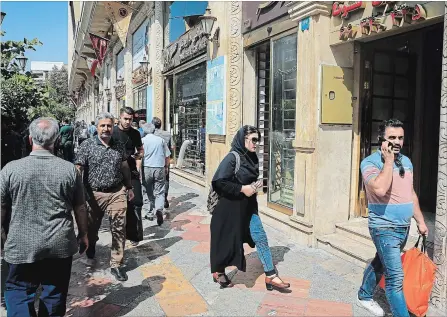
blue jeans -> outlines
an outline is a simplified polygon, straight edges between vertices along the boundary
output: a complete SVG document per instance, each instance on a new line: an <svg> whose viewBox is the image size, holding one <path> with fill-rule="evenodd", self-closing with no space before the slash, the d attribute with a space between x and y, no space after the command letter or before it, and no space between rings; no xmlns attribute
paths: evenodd
<svg viewBox="0 0 447 317"><path fill-rule="evenodd" d="M9 264L9 271L5 286L5 300L8 317L33 317L37 316L34 306L34 301L37 288L42 285L42 292L40 296L39 310L38 317L55 316L64 316L66 309L66 303L72 264L72 257L64 258L45 259L33 263L15 264Z"/></svg>
<svg viewBox="0 0 447 317"><path fill-rule="evenodd" d="M392 228L370 228L370 233L377 250L376 256L371 263L365 270L362 285L358 293L359 300L372 300L374 291L377 285L381 279L383 274L385 275L385 293L392 312L393 316L398 317L409 317L409 315L403 291L403 280L404 276L401 259L401 253L406 243L408 237L409 227L396 227Z"/></svg>
<svg viewBox="0 0 447 317"><path fill-rule="evenodd" d="M274 268L272 256L268 243L267 237L260 218L257 214L253 214L250 221L250 233L252 238L256 245L258 255L261 262L264 268L265 273L268 277L276 273L275 266Z"/></svg>

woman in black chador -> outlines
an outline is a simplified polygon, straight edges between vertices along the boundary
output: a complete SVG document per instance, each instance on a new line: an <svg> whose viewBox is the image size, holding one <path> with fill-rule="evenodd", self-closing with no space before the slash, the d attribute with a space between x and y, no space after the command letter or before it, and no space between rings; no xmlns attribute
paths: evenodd
<svg viewBox="0 0 447 317"><path fill-rule="evenodd" d="M233 285L225 273L225 267L234 266L245 272L246 266L243 243L247 243L252 247L256 246L259 257L263 265L266 276L265 281L267 290L290 288L290 284L284 282L277 276L267 238L258 214L258 206L256 196L256 190L262 186L262 181L258 180L259 170L256 148L260 138L260 133L256 127L246 125L239 130L233 139L231 152L224 158L216 172L212 181L213 188L218 194L220 198L213 212L210 229L211 233L211 270L214 281L224 287L232 287ZM235 155L240 157L240 169L235 173L237 159Z"/></svg>

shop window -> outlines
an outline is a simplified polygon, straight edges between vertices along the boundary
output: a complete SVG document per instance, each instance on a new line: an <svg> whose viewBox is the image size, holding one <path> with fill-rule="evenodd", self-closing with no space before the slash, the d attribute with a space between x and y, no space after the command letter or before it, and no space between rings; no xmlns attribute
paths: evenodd
<svg viewBox="0 0 447 317"><path fill-rule="evenodd" d="M116 56L116 78L119 79L121 78L124 79L125 68L124 67L124 55L125 51L123 48Z"/></svg>
<svg viewBox="0 0 447 317"><path fill-rule="evenodd" d="M175 159L181 162L181 168L198 176L203 176L205 172L206 120L206 65L202 64L174 76L174 103L171 109L173 121L173 141L175 145ZM180 150L183 144L185 149L184 153Z"/></svg>
<svg viewBox="0 0 447 317"><path fill-rule="evenodd" d="M147 107L147 87L145 87L138 90L134 91L133 100L133 106L134 110L142 109L146 109Z"/></svg>
<svg viewBox="0 0 447 317"><path fill-rule="evenodd" d="M272 55L271 97L271 106L270 157L269 181L268 198L269 202L284 206L289 208L293 208L294 200L294 170L295 152L292 146L292 142L295 138L296 100L297 55L297 35L293 34L273 41L272 42Z"/></svg>

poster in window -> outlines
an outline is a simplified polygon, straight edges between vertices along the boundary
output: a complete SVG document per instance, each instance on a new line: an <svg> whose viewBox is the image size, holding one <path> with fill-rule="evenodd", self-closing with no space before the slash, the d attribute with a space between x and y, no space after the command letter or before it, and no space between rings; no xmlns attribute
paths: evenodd
<svg viewBox="0 0 447 317"><path fill-rule="evenodd" d="M225 93L226 89L225 82L226 73L225 75L226 63L225 56L221 56L213 60L207 62L207 75L206 82L207 90L206 113L206 128L208 134L225 135L226 117L226 100Z"/></svg>

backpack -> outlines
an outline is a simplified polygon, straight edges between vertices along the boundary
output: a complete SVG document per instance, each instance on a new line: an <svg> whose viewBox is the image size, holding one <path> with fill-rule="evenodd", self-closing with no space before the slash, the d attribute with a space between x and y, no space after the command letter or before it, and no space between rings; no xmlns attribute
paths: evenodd
<svg viewBox="0 0 447 317"><path fill-rule="evenodd" d="M218 194L214 190L211 183L210 190L207 201L207 210L208 210L210 214L212 214L220 198ZM238 153L234 151L229 152L234 155L236 159L236 165L234 171L234 175L239 171L240 167L240 157Z"/></svg>

